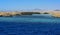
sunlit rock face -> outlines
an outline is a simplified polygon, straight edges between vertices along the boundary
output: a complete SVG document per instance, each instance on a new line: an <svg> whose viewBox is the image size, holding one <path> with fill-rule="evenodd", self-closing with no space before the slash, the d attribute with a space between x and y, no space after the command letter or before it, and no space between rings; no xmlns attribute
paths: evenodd
<svg viewBox="0 0 60 35"><path fill-rule="evenodd" d="M0 16L14 16L21 15L21 13L19 12L0 12Z"/></svg>
<svg viewBox="0 0 60 35"><path fill-rule="evenodd" d="M21 15L21 12L9 12L9 14L13 16L20 15Z"/></svg>
<svg viewBox="0 0 60 35"><path fill-rule="evenodd" d="M60 17L60 12L54 12L53 15L55 17Z"/></svg>
<svg viewBox="0 0 60 35"><path fill-rule="evenodd" d="M53 17L60 17L60 11L51 11L47 13L51 14Z"/></svg>

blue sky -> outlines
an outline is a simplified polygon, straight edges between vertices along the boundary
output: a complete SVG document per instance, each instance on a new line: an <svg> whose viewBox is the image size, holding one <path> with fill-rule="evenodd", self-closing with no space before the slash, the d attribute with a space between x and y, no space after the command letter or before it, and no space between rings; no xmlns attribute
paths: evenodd
<svg viewBox="0 0 60 35"><path fill-rule="evenodd" d="M42 9L51 10L60 9L60 0L0 0L0 10L15 10L28 9L33 9L37 8Z"/></svg>

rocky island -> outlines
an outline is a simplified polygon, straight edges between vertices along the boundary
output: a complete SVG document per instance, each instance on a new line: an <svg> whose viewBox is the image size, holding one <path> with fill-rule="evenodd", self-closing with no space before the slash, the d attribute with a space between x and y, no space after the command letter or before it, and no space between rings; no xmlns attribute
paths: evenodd
<svg viewBox="0 0 60 35"><path fill-rule="evenodd" d="M0 17L9 17L18 16L27 15L38 14L51 14L51 16L56 17L60 17L60 11L47 11L43 12L0 12Z"/></svg>

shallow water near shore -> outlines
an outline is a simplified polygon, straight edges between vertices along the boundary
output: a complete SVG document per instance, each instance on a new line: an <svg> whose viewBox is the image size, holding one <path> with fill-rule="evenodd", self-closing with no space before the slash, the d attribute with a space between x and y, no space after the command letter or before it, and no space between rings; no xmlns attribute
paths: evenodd
<svg viewBox="0 0 60 35"><path fill-rule="evenodd" d="M0 17L0 35L60 35L60 18L56 18L49 16L20 16L18 17Z"/></svg>

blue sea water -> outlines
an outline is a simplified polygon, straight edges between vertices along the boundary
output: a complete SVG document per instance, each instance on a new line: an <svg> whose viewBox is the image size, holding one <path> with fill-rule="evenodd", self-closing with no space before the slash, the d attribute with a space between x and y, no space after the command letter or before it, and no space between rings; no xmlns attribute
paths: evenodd
<svg viewBox="0 0 60 35"><path fill-rule="evenodd" d="M49 16L30 16L26 15L28 16L24 16L14 17L0 17L0 35L60 35L60 18L56 18Z"/></svg>

